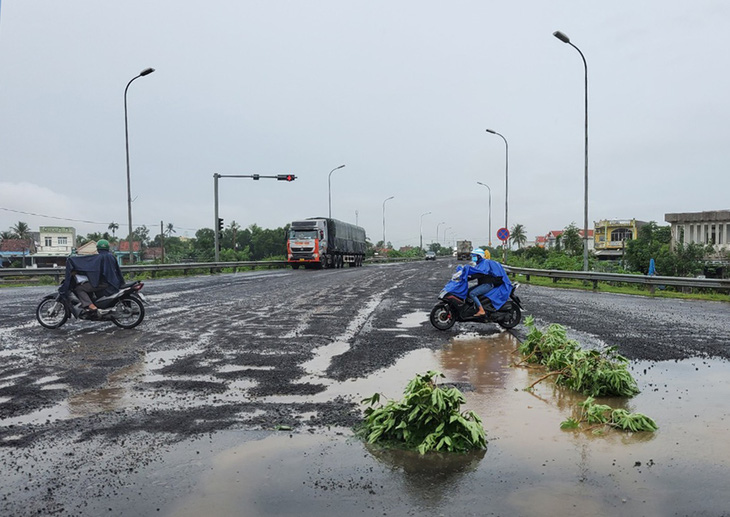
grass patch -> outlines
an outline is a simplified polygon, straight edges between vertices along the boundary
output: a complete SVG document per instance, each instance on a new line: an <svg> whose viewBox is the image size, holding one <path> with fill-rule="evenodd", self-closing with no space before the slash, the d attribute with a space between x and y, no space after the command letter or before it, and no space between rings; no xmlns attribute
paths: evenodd
<svg viewBox="0 0 730 517"><path fill-rule="evenodd" d="M730 294L721 293L716 291L708 292L698 292L686 293L677 291L671 287L661 290L657 288L653 294L647 288L641 285L622 283L615 283L599 282L596 291L601 292L634 295L656 298L691 299L695 299L713 301L730 302ZM517 274L515 279L523 284L566 289L574 289L590 291L594 291L592 282L569 279L561 279L554 283L552 278L530 275L529 282L524 274Z"/></svg>

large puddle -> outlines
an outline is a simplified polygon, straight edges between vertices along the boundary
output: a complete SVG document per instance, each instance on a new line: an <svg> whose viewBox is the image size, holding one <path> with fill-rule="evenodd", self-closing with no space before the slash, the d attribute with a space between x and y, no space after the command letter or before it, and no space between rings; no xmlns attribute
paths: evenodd
<svg viewBox="0 0 730 517"><path fill-rule="evenodd" d="M346 429L325 431L275 434L252 440L250 434L228 431L214 434L207 460L193 454L190 444L181 444L164 460L166 473L197 460L199 467L185 485L190 487L184 497L164 503L159 514L178 517L197 516L339 515L354 512L365 515L509 515L726 515L730 508L727 481L730 470L730 406L730 365L725 362L702 359L680 362L632 363L632 371L643 392L632 399L604 399L600 402L647 414L656 420L661 428L655 433L628 433L612 431L599 435L588 432L560 430L560 424L585 397L555 387L550 380L537 385L532 393L522 389L541 376L541 371L510 367L517 343L508 333L502 333L486 339L466 336L454 340L441 351L418 350L369 378L329 387L336 391L364 397L377 391L399 399L407 381L415 374L434 368L443 372L448 380L474 389L464 391L468 408L482 415L489 442L487 451L468 455L420 456L412 453L380 451L366 447Z"/></svg>
<svg viewBox="0 0 730 517"><path fill-rule="evenodd" d="M511 367L518 342L506 332L486 337L463 335L440 350L418 350L365 379L337 383L322 376L332 356L345 351L348 331L330 347L322 350L307 366L310 375L327 385L326 390L304 401L330 400L340 394L360 400L378 391L389 398L400 398L406 384L415 374L434 369L444 373L446 381L465 387L466 407L482 416L488 439L488 450L465 456L420 456L411 453L376 451L352 437L350 429L314 430L257 437L239 430L211 434L209 454L197 456L200 446L188 441L174 446L160 460L140 470L140 484L151 491L127 507L131 513L177 516L339 515L353 511L366 515L408 515L424 512L435 515L697 515L726 515L730 509L727 481L730 471L730 363L702 358L678 362L633 362L631 368L642 392L632 399L604 399L599 402L647 414L661 426L657 432L629 434L612 430L598 436L589 432L560 430L560 425L585 398L545 380L529 392L523 389L543 375L541 370ZM55 410L54 417L63 418L119 409L145 402L133 385L156 380L160 368L195 351L190 349L145 355L136 363L111 375L105 388L77 394ZM244 395L250 385L239 383L228 388ZM57 379L49 376L42 381L53 387ZM170 489L164 494L154 488L161 483ZM208 404L204 397L185 404ZM48 409L34 417L50 418ZM407 330L410 319L398 323Z"/></svg>

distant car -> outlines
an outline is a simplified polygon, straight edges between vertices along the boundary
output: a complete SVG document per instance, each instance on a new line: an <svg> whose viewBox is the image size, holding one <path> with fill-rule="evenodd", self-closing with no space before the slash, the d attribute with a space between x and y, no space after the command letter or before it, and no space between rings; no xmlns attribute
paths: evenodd
<svg viewBox="0 0 730 517"><path fill-rule="evenodd" d="M436 258L436 253L432 251L428 251L425 256L425 260L435 260Z"/></svg>

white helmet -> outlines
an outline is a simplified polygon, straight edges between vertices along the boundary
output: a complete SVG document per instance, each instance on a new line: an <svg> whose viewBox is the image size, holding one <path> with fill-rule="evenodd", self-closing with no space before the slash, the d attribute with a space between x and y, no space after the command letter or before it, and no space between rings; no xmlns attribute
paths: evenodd
<svg viewBox="0 0 730 517"><path fill-rule="evenodd" d="M471 253L473 255L477 255L484 259L485 257L485 253L483 249L479 248L474 248Z"/></svg>

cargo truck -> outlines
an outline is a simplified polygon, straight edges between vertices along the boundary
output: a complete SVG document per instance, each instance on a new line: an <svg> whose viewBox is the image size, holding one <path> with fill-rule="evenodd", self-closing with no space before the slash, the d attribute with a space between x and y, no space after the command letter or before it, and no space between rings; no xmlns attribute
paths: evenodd
<svg viewBox="0 0 730 517"><path fill-rule="evenodd" d="M457 260L469 260L471 257L472 246L472 242L464 240L462 241L457 241Z"/></svg>
<svg viewBox="0 0 730 517"><path fill-rule="evenodd" d="M287 260L295 270L302 265L308 268L342 268L346 263L353 267L358 267L363 265L366 247L366 236L364 228L337 220L329 218L309 218L304 220L292 221L287 241Z"/></svg>

